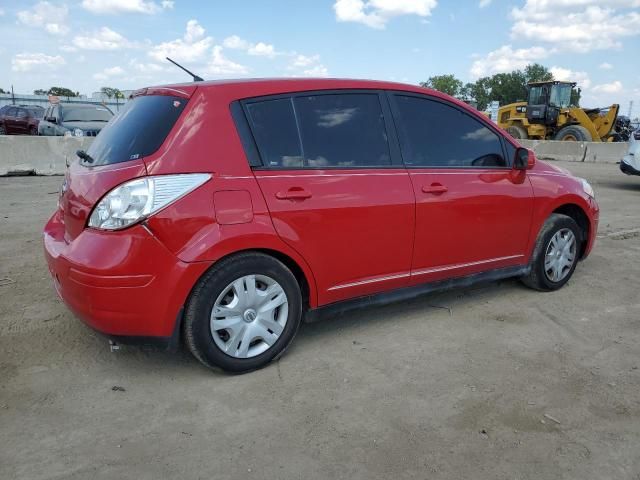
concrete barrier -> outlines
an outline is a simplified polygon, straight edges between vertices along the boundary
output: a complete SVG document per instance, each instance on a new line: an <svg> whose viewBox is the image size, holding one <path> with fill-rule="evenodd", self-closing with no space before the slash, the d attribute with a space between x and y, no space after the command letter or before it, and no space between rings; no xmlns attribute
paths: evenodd
<svg viewBox="0 0 640 480"><path fill-rule="evenodd" d="M0 175L23 174L52 175L63 174L67 164L76 158L75 152L80 149L87 150L94 139L93 137L56 137L34 136L0 136Z"/></svg>
<svg viewBox="0 0 640 480"><path fill-rule="evenodd" d="M49 137L27 136L0 136L0 175L23 174L52 175L63 174L68 163L76 158L75 152L79 149L87 150L94 139L93 137ZM521 140L522 145L533 150L538 158L544 160L559 160L585 162L593 162L614 163L619 162L628 150L628 143L563 142L555 141Z"/></svg>
<svg viewBox="0 0 640 480"><path fill-rule="evenodd" d="M614 163L619 162L629 149L629 144L625 142L610 143L600 142L574 142L552 141L530 140L520 140L519 142L525 147L533 150L537 158L544 160L559 160L585 162Z"/></svg>

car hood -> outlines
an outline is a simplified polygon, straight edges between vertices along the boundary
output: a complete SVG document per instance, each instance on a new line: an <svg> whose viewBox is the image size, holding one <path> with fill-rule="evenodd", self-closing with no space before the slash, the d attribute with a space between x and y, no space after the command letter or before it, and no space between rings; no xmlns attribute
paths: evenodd
<svg viewBox="0 0 640 480"><path fill-rule="evenodd" d="M574 177L574 175L568 170L562 167L537 159L536 164L535 170L539 172L545 172L558 174L562 174L566 176Z"/></svg>
<svg viewBox="0 0 640 480"><path fill-rule="evenodd" d="M63 121L61 124L62 127L72 130L77 128L83 130L95 130L99 131L108 123L104 122L97 122L81 121L77 121L71 122Z"/></svg>

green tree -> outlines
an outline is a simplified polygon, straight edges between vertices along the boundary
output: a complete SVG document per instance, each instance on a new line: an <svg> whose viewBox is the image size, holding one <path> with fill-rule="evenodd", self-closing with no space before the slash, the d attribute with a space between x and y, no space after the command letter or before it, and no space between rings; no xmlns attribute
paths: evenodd
<svg viewBox="0 0 640 480"><path fill-rule="evenodd" d="M51 87L47 93L50 95L60 96L65 97L75 97L79 96L79 92L74 92L70 89L63 87Z"/></svg>
<svg viewBox="0 0 640 480"><path fill-rule="evenodd" d="M526 66L524 72L525 79L527 83L531 82L548 81L553 80L553 75L547 68L540 64L535 63Z"/></svg>
<svg viewBox="0 0 640 480"><path fill-rule="evenodd" d="M463 82L456 78L454 75L448 74L444 75L438 75L430 77L426 82L421 82L420 86L433 89L454 97L460 97L463 92L464 87Z"/></svg>
<svg viewBox="0 0 640 480"><path fill-rule="evenodd" d="M47 95L48 93L48 91L43 89L37 89L33 91L34 96L35 95Z"/></svg>
<svg viewBox="0 0 640 480"><path fill-rule="evenodd" d="M102 86L101 91L107 98L111 99L112 98L121 99L125 98L123 94L119 89L111 87L103 87Z"/></svg>
<svg viewBox="0 0 640 480"><path fill-rule="evenodd" d="M570 104L577 107L580 106L581 90L581 88L574 88L571 93Z"/></svg>

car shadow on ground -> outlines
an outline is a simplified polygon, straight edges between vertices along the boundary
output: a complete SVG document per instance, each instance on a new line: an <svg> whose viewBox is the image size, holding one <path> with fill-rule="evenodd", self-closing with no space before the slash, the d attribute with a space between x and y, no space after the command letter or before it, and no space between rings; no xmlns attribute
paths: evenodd
<svg viewBox="0 0 640 480"><path fill-rule="evenodd" d="M625 182L619 181L612 181L598 182L596 185L596 195L598 187L602 188L603 187L613 189L640 192L640 176L637 177L638 182L634 184L634 183Z"/></svg>

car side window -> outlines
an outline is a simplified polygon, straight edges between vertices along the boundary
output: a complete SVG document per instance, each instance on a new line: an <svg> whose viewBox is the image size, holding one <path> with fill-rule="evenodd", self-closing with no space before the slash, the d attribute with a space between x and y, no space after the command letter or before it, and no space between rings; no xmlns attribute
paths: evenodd
<svg viewBox="0 0 640 480"><path fill-rule="evenodd" d="M510 161L505 159L501 141L498 134L478 120L458 109L445 103L420 97L401 95L395 95L396 112L403 158L408 167L475 167L479 168L496 167L509 167Z"/></svg>
<svg viewBox="0 0 640 480"><path fill-rule="evenodd" d="M11 108L9 108L6 114L7 116L14 117L17 115L17 108L13 107Z"/></svg>
<svg viewBox="0 0 640 480"><path fill-rule="evenodd" d="M248 103L247 109L253 134L264 166L278 168L303 167L303 161L302 150L299 137L291 98L280 98L270 100Z"/></svg>
<svg viewBox="0 0 640 480"><path fill-rule="evenodd" d="M294 102L302 142L305 167L374 167L391 165L391 159L383 113L378 94L355 93L351 94L327 94L295 97Z"/></svg>
<svg viewBox="0 0 640 480"><path fill-rule="evenodd" d="M17 113L16 117L19 118L24 118L28 117L28 113L26 109L20 108L18 110L17 108Z"/></svg>
<svg viewBox="0 0 640 480"><path fill-rule="evenodd" d="M245 106L252 132L264 166L270 168L340 168L391 166L391 158L383 114L378 93L323 93L315 95L306 95L247 102Z"/></svg>

